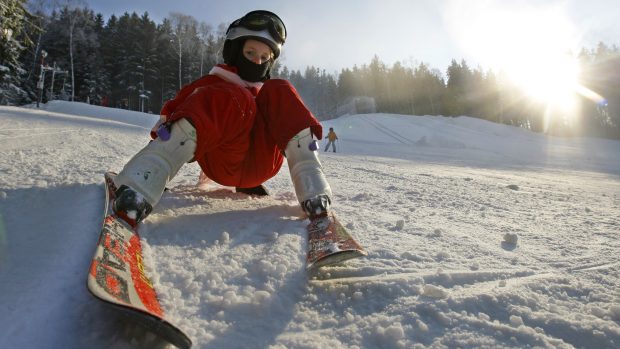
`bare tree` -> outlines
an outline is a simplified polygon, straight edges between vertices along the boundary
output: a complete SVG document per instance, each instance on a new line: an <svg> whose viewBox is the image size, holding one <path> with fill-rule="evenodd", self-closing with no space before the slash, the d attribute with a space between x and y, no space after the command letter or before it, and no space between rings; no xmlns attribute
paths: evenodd
<svg viewBox="0 0 620 349"><path fill-rule="evenodd" d="M80 7L86 8L86 4L84 0L63 0L61 3L61 7L67 11L68 18L69 22L68 35L69 33L69 49L70 59L71 81L71 101L74 101L75 97L75 89L74 54L74 38L76 23L81 12L77 11Z"/></svg>
<svg viewBox="0 0 620 349"><path fill-rule="evenodd" d="M204 23L206 22L201 22L199 26L199 36L201 41L200 50L200 76L204 76L204 61L208 42L210 37L212 37L212 31L213 29L211 25Z"/></svg>
<svg viewBox="0 0 620 349"><path fill-rule="evenodd" d="M192 32L189 28L196 28L198 24L197 20L191 16L176 12L171 12L169 16L176 43L175 42L179 61L179 89L182 89L182 64L183 52L187 49L192 38L191 36Z"/></svg>

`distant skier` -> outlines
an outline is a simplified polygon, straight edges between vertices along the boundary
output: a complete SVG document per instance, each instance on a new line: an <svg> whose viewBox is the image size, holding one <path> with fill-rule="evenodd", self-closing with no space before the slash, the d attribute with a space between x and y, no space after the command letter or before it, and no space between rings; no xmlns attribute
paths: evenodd
<svg viewBox="0 0 620 349"><path fill-rule="evenodd" d="M324 138L329 140L324 150L326 153L330 145L332 146L333 153L334 152L336 152L336 147L335 142L338 138L336 133L335 133L333 128L330 128L329 131L328 135Z"/></svg>
<svg viewBox="0 0 620 349"><path fill-rule="evenodd" d="M237 191L260 195L267 194L262 184L278 173L286 156L298 201L309 217L325 215L330 208L332 193L318 158L316 139L322 138L322 126L307 108L294 88L287 80L270 79L270 72L279 56L287 34L285 26L277 15L268 11L253 11L232 22L227 31L223 49L224 64L218 64L208 74L183 87L172 100L167 101L161 110L162 120L150 135L155 139L131 159L114 180L118 188L113 208L118 215L133 225L142 221L159 201L166 185L186 162L197 161L206 177L222 185L236 187Z"/></svg>

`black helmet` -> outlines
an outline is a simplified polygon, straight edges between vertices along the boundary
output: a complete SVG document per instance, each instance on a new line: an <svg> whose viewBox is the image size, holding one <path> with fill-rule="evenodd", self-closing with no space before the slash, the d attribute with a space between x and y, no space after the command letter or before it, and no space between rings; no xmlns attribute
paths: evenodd
<svg viewBox="0 0 620 349"><path fill-rule="evenodd" d="M274 60L278 58L281 52L281 48L285 41L286 37L286 27L280 18L276 14L264 10L250 11L244 16L232 22L227 30L223 52L224 63L234 65L241 51L243 43L248 39L254 39L265 43L272 49L274 56Z"/></svg>

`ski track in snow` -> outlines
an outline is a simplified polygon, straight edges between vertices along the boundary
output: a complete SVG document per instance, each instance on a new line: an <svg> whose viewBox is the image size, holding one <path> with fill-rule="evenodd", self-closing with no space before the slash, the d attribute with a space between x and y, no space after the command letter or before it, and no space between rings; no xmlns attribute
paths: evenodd
<svg viewBox="0 0 620 349"><path fill-rule="evenodd" d="M321 153L321 160L334 193L334 207L341 221L368 250L369 256L309 274L305 273L305 221L296 201L286 167L267 184L273 196L254 199L217 185L196 187L199 170L195 164L185 165L141 229L146 266L169 317L189 334L197 348L425 348L480 347L617 348L620 344L620 239L620 142L588 139L560 140L506 126L469 118L415 117L377 114L345 117L322 124L336 129L339 153ZM148 142L148 129L157 116L57 102L43 110L0 106L0 348L163 348L167 345L94 299L86 290L86 274L102 222L104 171L121 169L128 159Z"/></svg>

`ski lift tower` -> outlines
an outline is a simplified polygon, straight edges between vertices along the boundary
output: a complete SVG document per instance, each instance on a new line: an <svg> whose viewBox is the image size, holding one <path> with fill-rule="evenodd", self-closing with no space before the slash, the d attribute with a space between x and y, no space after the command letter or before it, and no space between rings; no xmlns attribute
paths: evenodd
<svg viewBox="0 0 620 349"><path fill-rule="evenodd" d="M140 110L141 112L145 112L145 108L149 107L148 106L148 100L149 102L151 92L150 91L145 89L144 86L144 82L139 82L140 88L138 92L139 92Z"/></svg>
<svg viewBox="0 0 620 349"><path fill-rule="evenodd" d="M54 100L54 93L53 91L54 87L55 75L58 74L68 74L68 71L59 69L57 66L55 61L52 68L52 77L50 91L50 95L49 100ZM63 87L64 89L64 84Z"/></svg>
<svg viewBox="0 0 620 349"><path fill-rule="evenodd" d="M140 101L140 110L141 112L145 112L145 107L147 100L148 102L149 97L147 94L143 93L139 95Z"/></svg>

